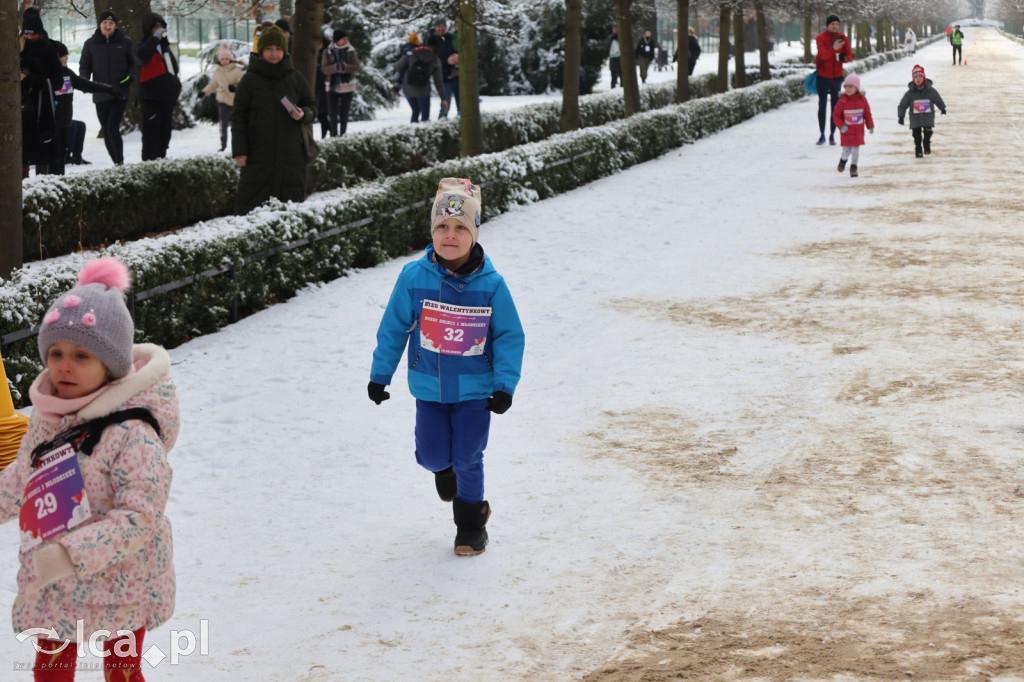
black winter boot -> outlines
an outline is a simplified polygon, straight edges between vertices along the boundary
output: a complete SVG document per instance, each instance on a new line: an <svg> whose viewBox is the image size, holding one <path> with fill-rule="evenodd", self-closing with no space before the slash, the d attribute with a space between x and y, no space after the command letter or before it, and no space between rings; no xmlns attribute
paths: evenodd
<svg viewBox="0 0 1024 682"><path fill-rule="evenodd" d="M457 531L454 550L457 555L464 556L471 556L483 553L488 542L488 535L485 527L490 515L490 508L487 500L474 504L469 504L464 502L456 496L453 501L453 513Z"/></svg>
<svg viewBox="0 0 1024 682"><path fill-rule="evenodd" d="M923 135L923 150L924 154L928 155L931 153L931 149L930 144L933 130L929 128L925 128Z"/></svg>
<svg viewBox="0 0 1024 682"><path fill-rule="evenodd" d="M851 164L850 167L850 176L853 177L858 177L858 169L857 164Z"/></svg>
<svg viewBox="0 0 1024 682"><path fill-rule="evenodd" d="M452 468L448 467L447 469L434 473L436 490L441 500L446 502L450 502L456 497L457 491L457 481L456 476Z"/></svg>
<svg viewBox="0 0 1024 682"><path fill-rule="evenodd" d="M837 167L838 172L842 173L845 169L847 164L847 160L845 159L840 159L840 160Z"/></svg>

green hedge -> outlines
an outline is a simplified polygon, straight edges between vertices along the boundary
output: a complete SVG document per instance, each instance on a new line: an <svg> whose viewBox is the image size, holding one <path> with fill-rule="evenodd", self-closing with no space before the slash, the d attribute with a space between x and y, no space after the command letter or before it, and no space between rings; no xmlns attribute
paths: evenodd
<svg viewBox="0 0 1024 682"><path fill-rule="evenodd" d="M179 228L233 213L239 170L230 158L217 154L128 165L65 176L41 176L23 185L24 261L31 262ZM460 156L458 119L449 119L425 124L394 127L371 133L348 135L321 141L322 154L309 170L309 190L315 192L344 187L429 167ZM524 143L545 139L559 132L560 102L549 102L481 116L485 152L502 151ZM581 125L591 127L622 119L625 114L620 91L580 97ZM674 82L644 87L641 91L642 110L671 106L675 96ZM691 81L693 97L705 96L713 92L714 79L703 75Z"/></svg>
<svg viewBox="0 0 1024 682"><path fill-rule="evenodd" d="M517 206L557 195L727 128L767 110L806 96L799 75L647 112L629 118L520 145L506 151L467 158L457 158L374 182L325 192L314 201L291 205L273 201L247 216L220 218L166 235L105 248L101 252L122 259L134 273L136 293L195 277L187 286L134 303L137 339L173 347L191 338L211 332L240 317L287 298L307 285L336 279L352 269L369 266L427 245L430 205L440 176L471 177L485 188L484 221ZM0 284L0 338L37 324L49 302L72 286L79 268L98 253L78 253L24 267ZM3 344L4 361L15 400L23 404L28 385L41 368L34 337ZM872 68L886 61L885 56L858 61L857 70Z"/></svg>

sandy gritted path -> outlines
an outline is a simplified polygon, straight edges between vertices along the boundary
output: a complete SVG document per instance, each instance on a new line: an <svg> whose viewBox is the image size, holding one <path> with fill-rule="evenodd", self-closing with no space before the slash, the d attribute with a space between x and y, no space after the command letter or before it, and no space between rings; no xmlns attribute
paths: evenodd
<svg viewBox="0 0 1024 682"><path fill-rule="evenodd" d="M635 625L630 641L586 681L701 680L1024 679L1022 523L1024 516L1024 419L1021 415L1024 363L1020 167L1023 134L1015 113L1024 109L1024 48L992 30L967 26L966 66L952 67L945 41L863 77L879 128L862 151L860 179L835 173L838 151L821 154L824 171L806 178L808 211L843 233L774 254L789 272L772 288L738 296L688 299L629 298L613 303L617 310L674 321L685 334L709 329L721 335L723 347L782 342L807 359L771 396L739 394L733 411L710 424L678 410L608 414L607 428L589 434L606 455L629 462L682 496L714 524L665 529L694 549L662 596L651 620ZM896 125L896 108L915 62L925 64L950 113L937 121L932 156L914 160L910 130ZM794 125L805 126L812 156L816 100L793 109ZM757 371L759 360L737 360L738 371ZM703 389L697 374L688 390Z"/></svg>

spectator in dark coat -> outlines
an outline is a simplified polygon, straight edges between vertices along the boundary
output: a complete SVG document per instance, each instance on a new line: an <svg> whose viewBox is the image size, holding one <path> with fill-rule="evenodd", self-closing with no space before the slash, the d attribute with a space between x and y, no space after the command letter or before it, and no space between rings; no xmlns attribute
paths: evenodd
<svg viewBox="0 0 1024 682"><path fill-rule="evenodd" d="M300 126L312 123L316 116L315 99L307 81L293 66L287 51L287 40L280 28L273 26L262 31L259 58L250 61L249 69L238 84L231 121L232 155L241 169L236 205L236 212L242 216L272 197L285 201L301 202L305 199L307 166ZM281 102L285 96L293 106L291 111Z"/></svg>
<svg viewBox="0 0 1024 682"><path fill-rule="evenodd" d="M46 172L45 167L55 159L58 132L55 118L54 97L64 80L56 50L49 40L38 11L33 6L24 10L22 33L19 40L20 54L20 80L22 135L22 177L28 177L29 167L37 164L37 174Z"/></svg>
<svg viewBox="0 0 1024 682"><path fill-rule="evenodd" d="M148 13L143 17L142 26L143 39L134 47L135 60L140 69L139 97L142 117L142 157L143 161L165 158L171 137L173 109L181 91L178 64L166 35L167 29L166 21L158 13Z"/></svg>
<svg viewBox="0 0 1024 682"><path fill-rule="evenodd" d="M688 60L688 75L692 76L695 65L701 53L701 49L694 28L688 27L688 47L689 51ZM678 63L678 48L673 55L673 61Z"/></svg>
<svg viewBox="0 0 1024 682"><path fill-rule="evenodd" d="M105 10L98 15L99 25L95 33L84 42L79 63L79 74L82 78L118 88L117 95L105 92L94 92L93 97L97 117L108 154L115 165L123 164L123 144L120 128L125 113L134 64L131 39L117 28L117 18L111 10Z"/></svg>
<svg viewBox="0 0 1024 682"><path fill-rule="evenodd" d="M80 164L87 163L81 156L81 147L76 140L72 142L72 147L78 150L74 156L66 154L69 144L69 137L72 133L74 123L79 123L84 130L84 123L73 121L73 97L75 89L90 93L102 93L115 97L122 96L115 92L114 86L87 80L74 73L67 65L68 57L68 49L63 43L51 41L57 51L62 69L63 79L62 87L55 93L55 115L58 133L56 153L48 168L48 174L64 175L66 163Z"/></svg>
<svg viewBox="0 0 1024 682"><path fill-rule="evenodd" d="M649 71L649 67L655 56L655 52L659 47L657 41L653 38L651 29L647 29L639 40L636 46L634 55L637 61L640 73L642 83L646 83L646 79Z"/></svg>
<svg viewBox="0 0 1024 682"><path fill-rule="evenodd" d="M397 72L403 74L402 85L402 92L410 106L412 111L411 123L428 121L430 114L430 81L432 80L440 96L442 109L446 109L448 105L444 98L445 88L442 77L442 67L437 53L440 45L439 37L431 33L427 39L426 45L415 48L411 53L403 54L396 65ZM425 66L426 74L426 83L415 82L418 74L423 72ZM423 65L412 68L418 63Z"/></svg>
<svg viewBox="0 0 1024 682"><path fill-rule="evenodd" d="M459 88L459 60L458 49L454 37L447 32L447 24L443 19L436 22L433 34L439 38L438 53L441 63L445 92L443 99L446 105L441 107L438 119L447 117L453 97L456 105L457 111L461 111Z"/></svg>

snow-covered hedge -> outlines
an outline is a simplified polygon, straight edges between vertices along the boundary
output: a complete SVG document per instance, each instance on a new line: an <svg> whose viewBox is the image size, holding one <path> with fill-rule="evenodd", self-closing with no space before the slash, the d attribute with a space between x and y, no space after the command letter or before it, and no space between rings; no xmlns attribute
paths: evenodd
<svg viewBox="0 0 1024 682"><path fill-rule="evenodd" d="M134 164L65 176L40 176L23 185L24 260L29 261L58 256L79 250L175 229L232 213L239 172L232 160L222 155L212 155ZM450 119L414 126L394 127L375 132L337 137L321 142L322 154L309 170L309 189L314 192L349 186L428 167L460 155L458 119ZM560 102L549 102L481 116L485 151L496 152L559 133ZM581 122L584 127L601 125L625 117L621 91L585 96L580 99ZM647 86L641 90L641 108L647 110L668 106L675 101L674 83ZM713 78L704 75L691 81L693 98L713 93Z"/></svg>
<svg viewBox="0 0 1024 682"><path fill-rule="evenodd" d="M138 301L133 301L139 338L171 347L225 325L232 320L289 296L310 283L329 281L354 268L365 267L424 246L428 240L429 204L440 176L471 177L485 188L484 219L492 218L514 206L550 197L626 168L805 96L800 75L642 113L625 119L471 158L457 158L375 182L332 190L300 204L272 202L243 217L230 216L195 225L172 234L109 247L102 252L119 258L133 270ZM48 303L72 285L78 268L97 253L82 253L26 266L0 282L0 338L36 325ZM15 398L19 400L40 368L34 337L2 346ZM885 55L859 61L852 70L863 71L886 62ZM183 282L188 285L170 290L173 284Z"/></svg>

